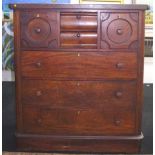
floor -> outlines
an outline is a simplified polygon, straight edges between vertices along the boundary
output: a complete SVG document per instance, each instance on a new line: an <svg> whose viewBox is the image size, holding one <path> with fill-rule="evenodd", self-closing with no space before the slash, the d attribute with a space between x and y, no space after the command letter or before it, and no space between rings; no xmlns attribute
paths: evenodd
<svg viewBox="0 0 155 155"><path fill-rule="evenodd" d="M2 128L3 132L2 133L2 150L4 151L8 151L11 153L3 152L4 155L15 155L15 154L11 152L16 152L15 139L14 133L15 131L15 86L14 82L3 82L2 85L3 92L2 95L2 124L3 122ZM144 135L144 139L142 143L141 155L142 154L152 154L153 152L153 84L145 84L144 87L144 100L143 117L142 130ZM23 154L19 153L16 155L26 155L28 154ZM37 154L32 154L35 155L39 155Z"/></svg>

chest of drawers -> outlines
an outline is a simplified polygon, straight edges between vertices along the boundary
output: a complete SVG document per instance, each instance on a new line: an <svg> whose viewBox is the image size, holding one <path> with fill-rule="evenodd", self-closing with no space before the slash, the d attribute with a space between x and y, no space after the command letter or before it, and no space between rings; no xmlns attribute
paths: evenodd
<svg viewBox="0 0 155 155"><path fill-rule="evenodd" d="M144 31L144 12L147 6L143 5L45 5L15 4L10 6L14 11L14 27L15 49L16 93L16 103L17 129L16 133L17 145L20 150L37 151L63 151L123 153L136 153L140 151L140 143L143 137L141 130L142 98L143 98L143 73Z"/></svg>

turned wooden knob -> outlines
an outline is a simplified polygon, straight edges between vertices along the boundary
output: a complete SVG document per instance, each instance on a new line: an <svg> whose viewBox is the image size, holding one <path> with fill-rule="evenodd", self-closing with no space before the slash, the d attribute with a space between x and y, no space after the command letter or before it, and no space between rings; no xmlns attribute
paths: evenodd
<svg viewBox="0 0 155 155"><path fill-rule="evenodd" d="M117 29L116 32L118 35L122 35L123 34L123 30L121 29Z"/></svg>
<svg viewBox="0 0 155 155"><path fill-rule="evenodd" d="M123 93L121 91L117 91L115 95L117 96L115 97L119 97L117 98L122 97Z"/></svg>
<svg viewBox="0 0 155 155"><path fill-rule="evenodd" d="M116 66L116 68L120 69L124 68L124 64L122 63L117 63Z"/></svg>
<svg viewBox="0 0 155 155"><path fill-rule="evenodd" d="M119 120L115 120L115 125L118 126L120 125L121 121Z"/></svg>
<svg viewBox="0 0 155 155"><path fill-rule="evenodd" d="M78 37L80 37L80 33L78 31L77 36Z"/></svg>
<svg viewBox="0 0 155 155"><path fill-rule="evenodd" d="M38 124L41 124L42 122L41 118L40 120L39 118L37 121Z"/></svg>
<svg viewBox="0 0 155 155"><path fill-rule="evenodd" d="M41 62L37 62L36 65L37 67L41 67Z"/></svg>
<svg viewBox="0 0 155 155"><path fill-rule="evenodd" d="M40 33L41 31L41 29L40 28L36 28L35 31L36 33Z"/></svg>
<svg viewBox="0 0 155 155"><path fill-rule="evenodd" d="M77 19L81 19L81 15L77 15L76 17Z"/></svg>
<svg viewBox="0 0 155 155"><path fill-rule="evenodd" d="M36 94L36 96L41 96L42 94L42 92L41 91L37 91Z"/></svg>

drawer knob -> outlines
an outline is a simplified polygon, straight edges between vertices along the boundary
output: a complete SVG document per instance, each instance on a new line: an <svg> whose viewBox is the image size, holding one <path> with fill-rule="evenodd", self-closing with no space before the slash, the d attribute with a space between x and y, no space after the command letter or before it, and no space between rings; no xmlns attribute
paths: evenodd
<svg viewBox="0 0 155 155"><path fill-rule="evenodd" d="M80 33L78 31L77 35L78 39L80 37Z"/></svg>
<svg viewBox="0 0 155 155"><path fill-rule="evenodd" d="M42 92L41 91L37 91L36 94L36 96L41 96L42 94Z"/></svg>
<svg viewBox="0 0 155 155"><path fill-rule="evenodd" d="M36 65L37 67L41 67L41 63L39 62L37 62Z"/></svg>
<svg viewBox="0 0 155 155"><path fill-rule="evenodd" d="M77 82L77 86L80 86L80 84L81 83Z"/></svg>
<svg viewBox="0 0 155 155"><path fill-rule="evenodd" d="M123 30L121 29L117 29L116 32L118 35L122 35L123 34Z"/></svg>
<svg viewBox="0 0 155 155"><path fill-rule="evenodd" d="M121 91L117 91L115 95L117 95L115 96L119 98L122 97L123 93Z"/></svg>
<svg viewBox="0 0 155 155"><path fill-rule="evenodd" d="M81 111L79 111L78 110L77 115L80 115Z"/></svg>
<svg viewBox="0 0 155 155"><path fill-rule="evenodd" d="M122 123L121 122L120 120L115 120L115 125L118 126Z"/></svg>
<svg viewBox="0 0 155 155"><path fill-rule="evenodd" d="M40 17L40 14L37 14L36 16L37 18Z"/></svg>
<svg viewBox="0 0 155 155"><path fill-rule="evenodd" d="M40 33L41 31L41 29L40 28L36 28L35 31L36 33Z"/></svg>
<svg viewBox="0 0 155 155"><path fill-rule="evenodd" d="M39 118L37 121L38 124L41 124L42 122L41 118L40 120Z"/></svg>
<svg viewBox="0 0 155 155"><path fill-rule="evenodd" d="M121 69L125 66L124 65L123 63L117 63L116 66L116 68Z"/></svg>
<svg viewBox="0 0 155 155"><path fill-rule="evenodd" d="M66 145L61 147L64 149L68 149L70 147Z"/></svg>
<svg viewBox="0 0 155 155"><path fill-rule="evenodd" d="M76 17L77 19L81 19L81 15L77 15Z"/></svg>

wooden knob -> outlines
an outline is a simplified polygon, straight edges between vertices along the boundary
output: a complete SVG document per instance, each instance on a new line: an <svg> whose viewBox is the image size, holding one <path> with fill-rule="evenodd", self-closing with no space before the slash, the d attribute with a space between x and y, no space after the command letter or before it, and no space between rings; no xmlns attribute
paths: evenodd
<svg viewBox="0 0 155 155"><path fill-rule="evenodd" d="M122 97L123 93L121 91L117 91L115 95L117 96L115 97L119 97L117 98Z"/></svg>
<svg viewBox="0 0 155 155"><path fill-rule="evenodd" d="M42 92L41 91L37 91L36 94L36 96L41 96L42 94Z"/></svg>
<svg viewBox="0 0 155 155"><path fill-rule="evenodd" d="M123 34L123 30L121 29L117 29L116 32L118 35L122 35Z"/></svg>
<svg viewBox="0 0 155 155"><path fill-rule="evenodd" d="M63 149L68 149L70 147L67 145L62 146Z"/></svg>
<svg viewBox="0 0 155 155"><path fill-rule="evenodd" d="M80 37L80 33L78 31L77 36L78 37Z"/></svg>
<svg viewBox="0 0 155 155"><path fill-rule="evenodd" d="M116 69L117 68L119 69L124 68L124 64L122 63L117 63L116 65Z"/></svg>
<svg viewBox="0 0 155 155"><path fill-rule="evenodd" d="M118 126L120 125L121 121L119 120L115 120L115 125Z"/></svg>
<svg viewBox="0 0 155 155"><path fill-rule="evenodd" d="M36 33L40 33L41 31L41 29L40 28L36 28L35 31Z"/></svg>
<svg viewBox="0 0 155 155"><path fill-rule="evenodd" d="M78 111L77 114L80 115L81 111Z"/></svg>
<svg viewBox="0 0 155 155"><path fill-rule="evenodd" d="M77 19L81 19L81 15L77 15L76 17Z"/></svg>
<svg viewBox="0 0 155 155"><path fill-rule="evenodd" d="M39 118L37 121L38 124L41 124L42 122L41 118L40 120Z"/></svg>
<svg viewBox="0 0 155 155"><path fill-rule="evenodd" d="M37 62L36 65L37 67L41 67L41 63L39 62Z"/></svg>

